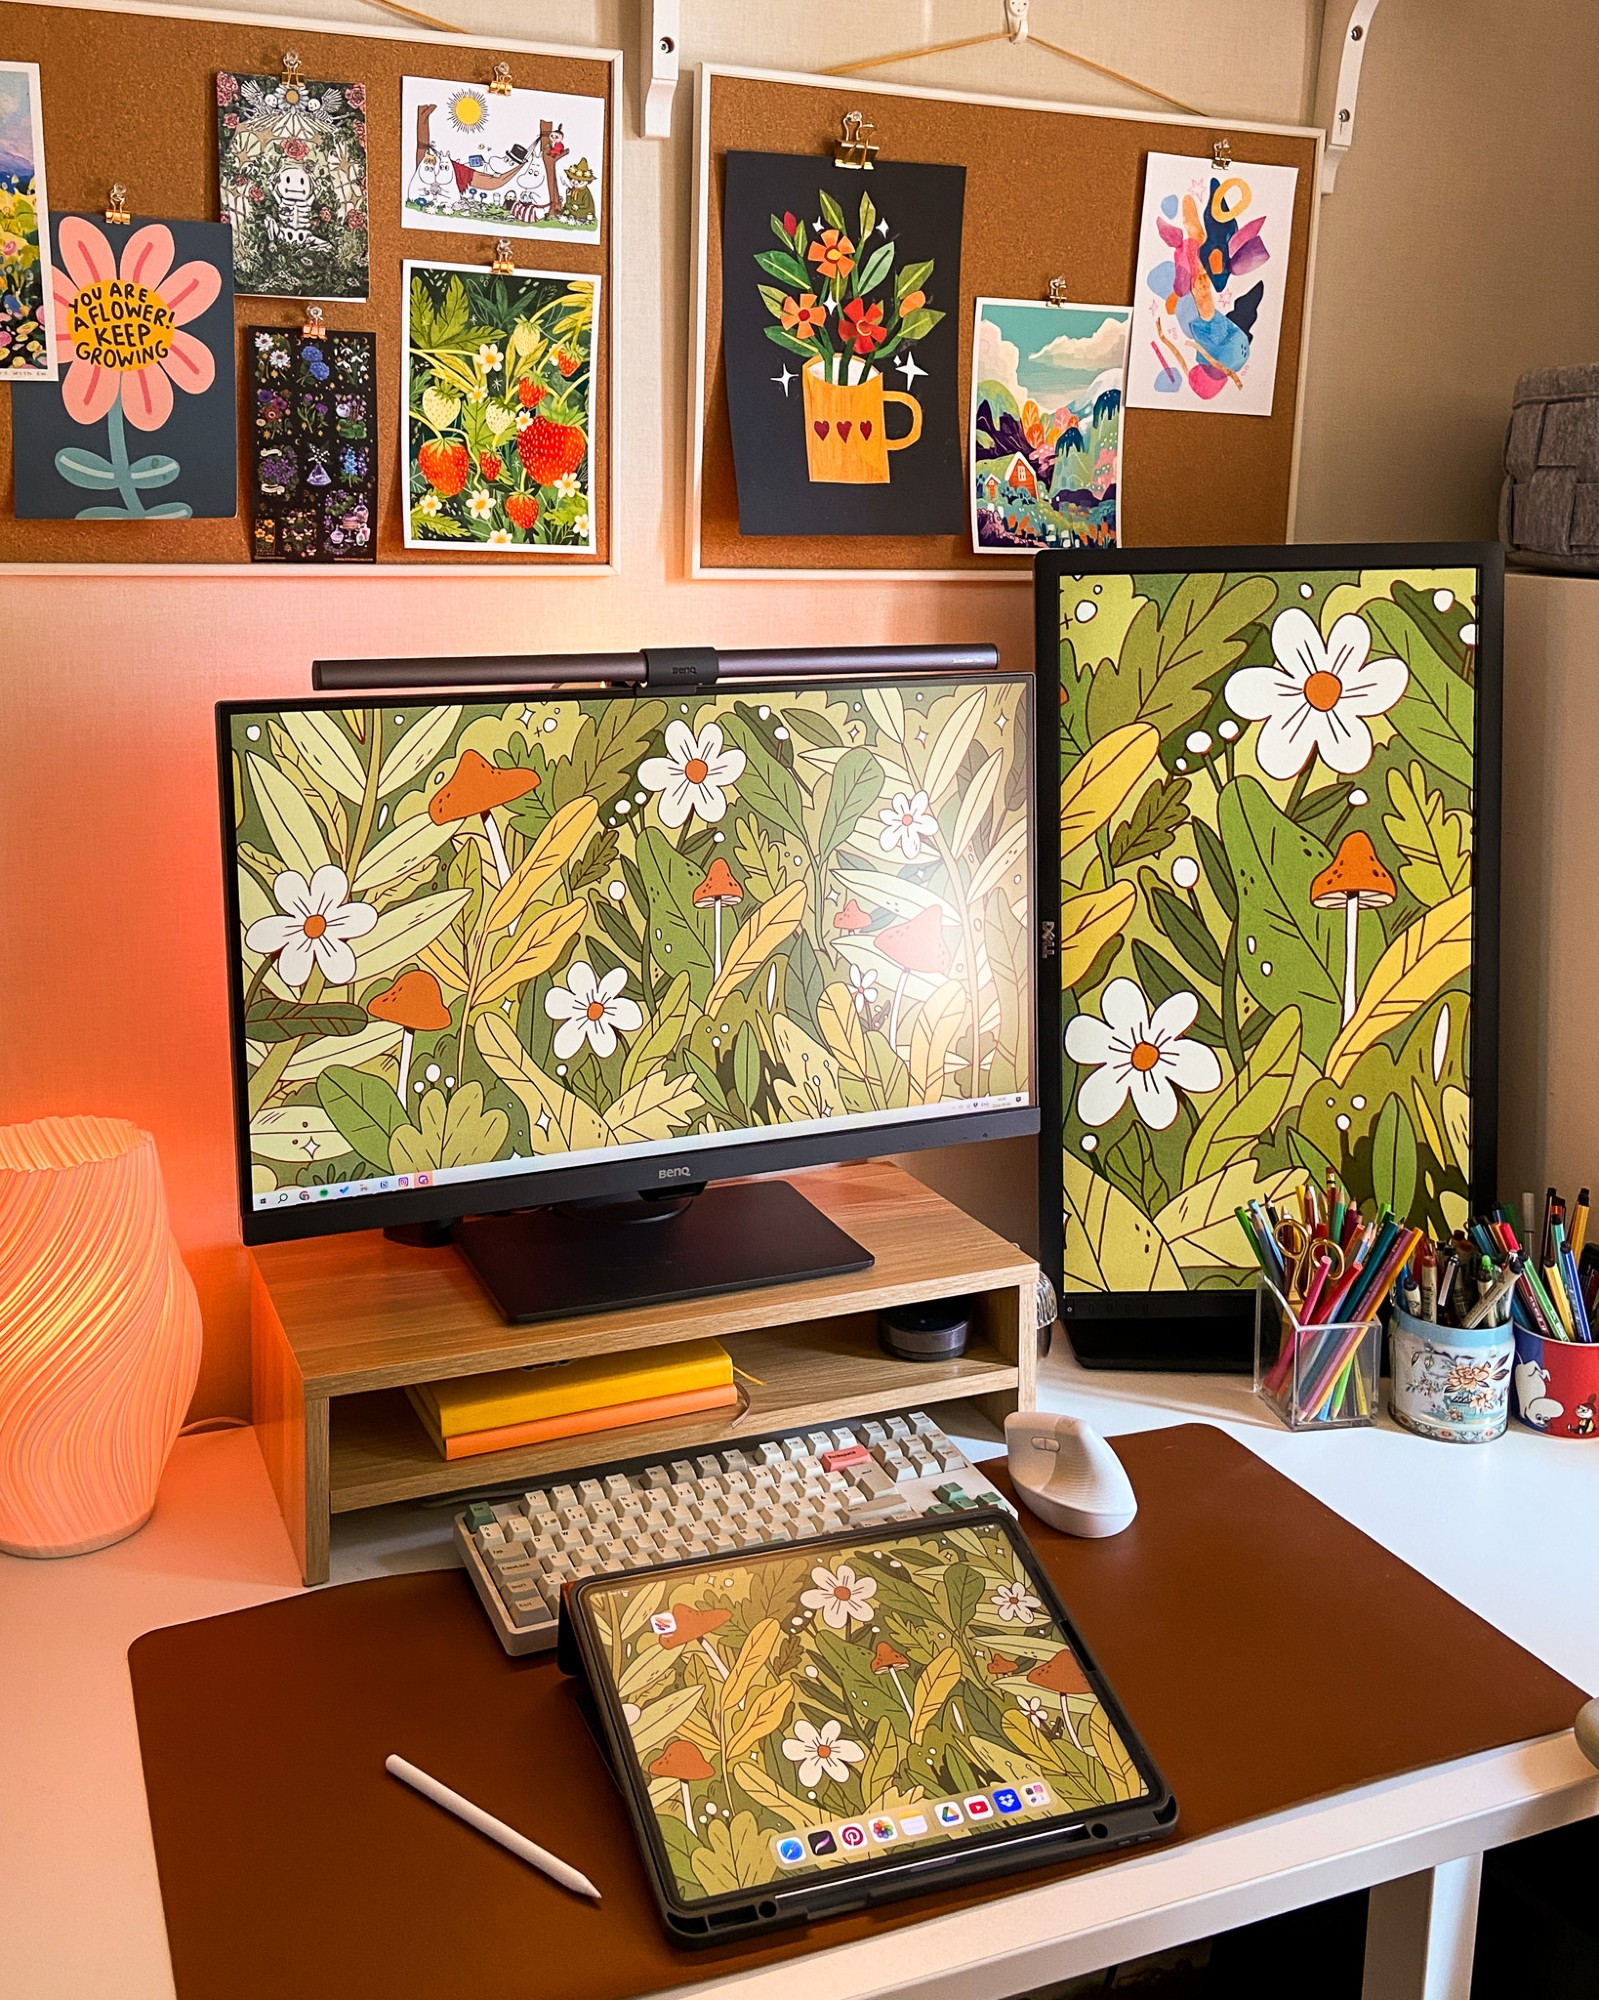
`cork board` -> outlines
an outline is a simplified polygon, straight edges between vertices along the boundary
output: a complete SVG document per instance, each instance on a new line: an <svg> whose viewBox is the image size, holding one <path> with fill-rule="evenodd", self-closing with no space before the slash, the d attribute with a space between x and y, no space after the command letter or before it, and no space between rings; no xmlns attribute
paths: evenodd
<svg viewBox="0 0 1599 2000"><path fill-rule="evenodd" d="M275 74L292 47L306 76L362 82L366 85L370 230L369 300L323 304L328 329L376 331L380 478L377 565L561 572L609 567L613 540L611 269L620 58L614 51L568 52L530 44L387 30L316 33L305 23L0 1L0 44L9 58L38 62L51 202L56 211L102 212L112 182L124 182L134 218L219 219L214 78L219 69ZM593 362L592 485L597 547L593 553L541 556L529 549L487 559L478 550L404 550L401 503L402 259L488 265L493 238L401 228L402 177L408 157L401 128L401 77L409 73L486 81L502 57L518 86L606 98L605 226L599 246L554 239L515 240L517 267L603 274ZM10 395L0 396L0 563L91 565L249 564L248 432L239 395L240 512L236 518L144 523L16 520L14 514ZM240 295L235 304L237 380L249 383L242 327L300 324L303 301ZM262 575L370 572L372 565L250 564Z"/></svg>
<svg viewBox="0 0 1599 2000"><path fill-rule="evenodd" d="M955 576L1031 577L1031 558L976 554L968 537L741 537L721 345L721 238L725 155L739 150L832 156L845 112L865 108L884 159L959 164L966 168L960 299L958 397L965 422L975 301L978 296L1044 298L1052 277L1065 276L1071 297L1104 305L1133 300L1145 156L1154 151L1209 157L1216 139L1226 137L1236 159L1298 168L1272 416L1134 409L1125 415L1122 444L1122 546L1274 544L1291 536L1301 387L1323 135L1319 130L1154 116L707 67L701 69L697 129L697 236L690 406L697 418L691 449L689 504L690 564L694 574L909 571Z"/></svg>

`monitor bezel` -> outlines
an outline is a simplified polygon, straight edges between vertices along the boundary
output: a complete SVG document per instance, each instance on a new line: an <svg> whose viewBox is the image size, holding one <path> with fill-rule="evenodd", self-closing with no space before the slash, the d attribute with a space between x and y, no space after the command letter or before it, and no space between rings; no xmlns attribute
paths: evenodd
<svg viewBox="0 0 1599 2000"><path fill-rule="evenodd" d="M1059 796L1059 591L1063 576L1163 573L1295 572L1320 569L1472 568L1478 573L1477 730L1474 771L1471 1201L1474 1213L1497 1202L1502 668L1504 549L1496 542L1352 543L1080 549L1039 555L1034 569L1036 701L1034 806ZM1061 1168L1062 1010L1054 936L1059 917L1062 872L1058 838L1041 837L1037 843L1036 903L1041 943L1035 974L1038 1010L1036 1074L1039 1086L1039 1263L1056 1287L1067 1322L1114 1323L1157 1317L1194 1323L1195 1336L1203 1340L1203 1322L1234 1321L1252 1312L1252 1290L1214 1291L1066 1292L1064 1284L1063 1177Z"/></svg>
<svg viewBox="0 0 1599 2000"><path fill-rule="evenodd" d="M249 1246L366 1230L450 1224L467 1216L497 1215L564 1202L680 1193L707 1183L997 1139L1036 1137L1040 1128L1040 1052L1034 1008L1031 1103L1024 1105L793 1136L762 1128L718 1146L608 1162L601 1155L577 1165L445 1186L292 1204L279 1211L253 1208L247 1072L243 1058L243 964L237 945L241 922L232 817L232 719L239 715L397 705L408 709L457 701L488 706L519 697L520 688L427 689L362 692L356 696L265 697L216 703L217 768L228 992L228 1046L236 1177L242 1241ZM1021 684L1030 707L1029 725L1037 735L1038 712L1031 672L1001 669L884 674L881 681L895 685L941 679ZM747 697L876 684L803 675L731 682L725 691ZM540 701L661 698L661 688L595 683L530 690ZM1040 847L1034 758L1027 766L1035 852ZM1039 978L1036 921L1032 965L1035 993Z"/></svg>

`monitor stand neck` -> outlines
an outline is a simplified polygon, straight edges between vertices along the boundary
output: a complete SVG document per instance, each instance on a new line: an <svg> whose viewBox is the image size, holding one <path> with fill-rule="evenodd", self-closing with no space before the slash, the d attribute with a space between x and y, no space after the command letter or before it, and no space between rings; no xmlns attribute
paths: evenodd
<svg viewBox="0 0 1599 2000"><path fill-rule="evenodd" d="M630 1201L601 1200L462 1219L443 1233L453 1241L510 1324L524 1324L727 1293L869 1269L874 1259L785 1180L717 1184L697 1192L683 1187ZM398 1226L384 1232L393 1240L433 1247L440 1240L429 1225Z"/></svg>

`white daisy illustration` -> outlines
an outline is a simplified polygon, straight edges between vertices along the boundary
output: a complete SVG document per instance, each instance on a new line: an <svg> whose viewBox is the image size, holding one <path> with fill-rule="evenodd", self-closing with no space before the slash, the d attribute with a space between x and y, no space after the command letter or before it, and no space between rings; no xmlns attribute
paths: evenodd
<svg viewBox="0 0 1599 2000"><path fill-rule="evenodd" d="M864 1761L865 1752L861 1745L840 1736L842 1724L836 1719L827 1720L819 1729L801 1717L793 1724L794 1734L782 1743L783 1755L798 1766L797 1779L801 1786L811 1789L825 1776L841 1783L848 1781L850 1765Z"/></svg>
<svg viewBox="0 0 1599 2000"><path fill-rule="evenodd" d="M1110 1123L1131 1095L1137 1116L1150 1128L1164 1130L1176 1120L1178 1106L1176 1088L1195 1094L1215 1090L1221 1082L1220 1064L1213 1049L1184 1037L1198 1014L1198 999L1189 992L1174 993L1151 1013L1142 989L1131 979L1117 978L1106 985L1100 1001L1103 1017L1080 1013L1067 1025L1065 1051L1075 1062L1094 1066L1079 1088L1076 1107L1084 1123L1095 1128Z"/></svg>
<svg viewBox="0 0 1599 2000"><path fill-rule="evenodd" d="M621 993L627 974L620 966L597 980L591 966L580 958L567 967L567 986L553 985L544 998L545 1015L560 1023L553 1038L554 1053L560 1061L570 1060L581 1048L585 1040L601 1060L611 1055L617 1046L617 1031L634 1032L642 1025L643 1016L638 1004Z"/></svg>
<svg viewBox="0 0 1599 2000"><path fill-rule="evenodd" d="M1254 753L1263 771L1277 780L1294 778L1317 753L1331 769L1347 777L1365 768L1374 752L1371 734L1364 718L1390 711L1406 691L1409 669L1396 657L1367 658L1372 637L1366 623L1352 612L1337 618L1325 642L1310 615L1297 605L1280 612L1271 628L1274 665L1242 667L1225 684L1224 699L1238 716L1263 723Z"/></svg>
<svg viewBox="0 0 1599 2000"><path fill-rule="evenodd" d="M377 924L378 912L369 904L348 901L348 881L343 869L331 864L316 869L308 883L301 873L288 869L276 877L272 892L283 914L260 918L246 931L245 942L251 950L275 955L277 975L290 990L300 990L317 964L329 985L346 985L356 974L356 957L348 940L366 935Z"/></svg>
<svg viewBox="0 0 1599 2000"><path fill-rule="evenodd" d="M477 349L476 358L478 367L486 374L501 365L503 357L500 349L492 343L485 343Z"/></svg>
<svg viewBox="0 0 1599 2000"><path fill-rule="evenodd" d="M1017 1705L1024 1719L1040 1730L1048 1718L1048 1711L1045 1704L1041 1698L1026 1696L1018 1697Z"/></svg>
<svg viewBox="0 0 1599 2000"><path fill-rule="evenodd" d="M1042 1609L1041 1600L1027 1591L1024 1583L1017 1581L998 1587L989 1599L1001 1622L1016 1622L1024 1626L1033 1622L1034 1615Z"/></svg>
<svg viewBox="0 0 1599 2000"><path fill-rule="evenodd" d="M857 1013L864 1016L877 1004L877 977L875 969L868 968L864 970L852 963L847 970L851 994Z"/></svg>
<svg viewBox="0 0 1599 2000"><path fill-rule="evenodd" d="M724 744L722 729L714 722L707 722L697 736L682 719L675 719L665 727L665 755L644 760L639 769L639 781L659 796L658 811L662 825L672 829L682 826L691 813L710 824L720 821L725 814L727 793L744 771L746 759L742 750Z"/></svg>
<svg viewBox="0 0 1599 2000"><path fill-rule="evenodd" d="M474 519L485 519L492 515L495 505L494 496L485 490L476 488L471 494L468 501L469 511Z"/></svg>
<svg viewBox="0 0 1599 2000"><path fill-rule="evenodd" d="M836 1571L818 1566L811 1571L815 1588L801 1594L800 1602L804 1607L814 1612L820 1621L836 1630L846 1630L850 1621L869 1622L874 1614L873 1600L878 1585L871 1577L858 1577L850 1566L841 1564Z"/></svg>
<svg viewBox="0 0 1599 2000"><path fill-rule="evenodd" d="M882 809L878 815L884 827L880 837L880 846L885 855L900 851L906 860L914 861L919 857L923 841L937 835L937 823L928 810L929 800L926 790L919 790L912 795L896 794L891 807Z"/></svg>

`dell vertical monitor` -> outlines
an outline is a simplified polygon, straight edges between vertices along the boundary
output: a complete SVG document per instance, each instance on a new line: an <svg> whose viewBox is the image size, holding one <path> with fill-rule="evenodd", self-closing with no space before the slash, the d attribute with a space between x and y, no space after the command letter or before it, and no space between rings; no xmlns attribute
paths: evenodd
<svg viewBox="0 0 1599 2000"><path fill-rule="evenodd" d="M520 1319L852 1268L845 1237L795 1250L816 1211L789 1191L787 1220L716 1205L735 1188L626 1220L627 1201L805 1165L1035 1131L1032 677L996 672L709 691L646 691L224 705L219 712L239 1174L247 1242L347 1229L447 1224L509 1316ZM569 1252L581 1266L575 1295L554 1267Z"/></svg>
<svg viewBox="0 0 1599 2000"><path fill-rule="evenodd" d="M1369 1216L1384 1207L1444 1241L1494 1195L1501 556L1497 546L1345 546L1074 552L1037 563L1040 730L1040 909L1056 928L1040 977L1042 1259L1061 1286L1063 1317L1079 1359L1102 1365L1248 1367L1256 1266L1235 1211L1252 1202L1277 1213L1332 1175Z"/></svg>

